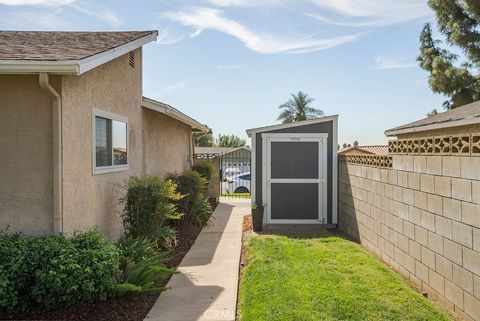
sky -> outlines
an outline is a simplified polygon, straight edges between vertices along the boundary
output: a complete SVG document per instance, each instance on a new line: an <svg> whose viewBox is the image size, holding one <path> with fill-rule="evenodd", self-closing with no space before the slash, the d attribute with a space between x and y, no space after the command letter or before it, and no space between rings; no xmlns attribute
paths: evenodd
<svg viewBox="0 0 480 321"><path fill-rule="evenodd" d="M419 67L416 58L419 53L419 35L424 23L434 21L434 15L424 0L199 0L123 1L65 0L0 0L0 30L159 30L158 41L145 46L143 52L143 95L170 104L212 128L214 134L234 134L247 139L245 129L276 124L280 105L289 99L292 92L305 91L315 100L311 106L322 110L327 115L339 114L339 144L352 143L355 139L362 145L386 143L385 130L423 117L434 108L439 108L446 97L432 93L427 82L428 74Z"/></svg>

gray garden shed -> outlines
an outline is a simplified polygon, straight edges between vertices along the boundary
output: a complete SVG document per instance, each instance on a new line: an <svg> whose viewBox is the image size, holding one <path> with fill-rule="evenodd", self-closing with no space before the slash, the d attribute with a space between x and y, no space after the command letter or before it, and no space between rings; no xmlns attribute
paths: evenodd
<svg viewBox="0 0 480 321"><path fill-rule="evenodd" d="M247 130L248 136L252 138L252 202L265 205L263 226L282 224L297 225L311 224L320 225L332 225L337 224L337 200L338 196L337 185L337 149L338 143L337 138L338 114L299 122L262 127Z"/></svg>

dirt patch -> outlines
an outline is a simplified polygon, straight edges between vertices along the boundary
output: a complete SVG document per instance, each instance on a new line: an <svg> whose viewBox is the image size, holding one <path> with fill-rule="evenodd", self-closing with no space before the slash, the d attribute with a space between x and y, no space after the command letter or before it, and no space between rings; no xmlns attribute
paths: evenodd
<svg viewBox="0 0 480 321"><path fill-rule="evenodd" d="M245 215L243 219L242 230L244 232L251 230L252 230L252 216L250 213L249 215Z"/></svg>
<svg viewBox="0 0 480 321"><path fill-rule="evenodd" d="M105 301L94 304L77 303L76 305L62 309L51 311L34 311L28 314L11 314L0 312L0 320L40 320L77 321L110 321L114 320L123 321L142 321L146 316L158 298L159 294L142 294L116 298L111 298ZM190 226L178 229L178 244L172 252L171 258L167 264L169 268L177 267L193 245L202 228L198 226ZM160 286L166 285L169 280L164 280ZM216 204L212 204L212 208L216 208Z"/></svg>

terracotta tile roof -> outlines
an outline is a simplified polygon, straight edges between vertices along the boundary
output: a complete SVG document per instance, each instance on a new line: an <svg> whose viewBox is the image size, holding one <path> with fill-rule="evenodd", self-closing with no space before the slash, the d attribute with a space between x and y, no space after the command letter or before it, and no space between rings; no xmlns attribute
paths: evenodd
<svg viewBox="0 0 480 321"><path fill-rule="evenodd" d="M354 146L343 148L338 151L339 154L344 154L353 151L358 151L359 153L363 153L375 155L388 155L388 146L386 145L372 145L368 146Z"/></svg>
<svg viewBox="0 0 480 321"><path fill-rule="evenodd" d="M18 60L41 61L56 61L79 60L107 51L128 43L152 34L157 32L155 31L88 32L54 32L32 31L0 31L0 60Z"/></svg>
<svg viewBox="0 0 480 321"><path fill-rule="evenodd" d="M460 121L468 121L471 123L480 123L480 101L478 101L473 103L466 105L444 112L413 122L387 130L385 133L388 136L395 136L399 131L406 132L412 132L430 129L436 129L433 127L447 127L450 123Z"/></svg>

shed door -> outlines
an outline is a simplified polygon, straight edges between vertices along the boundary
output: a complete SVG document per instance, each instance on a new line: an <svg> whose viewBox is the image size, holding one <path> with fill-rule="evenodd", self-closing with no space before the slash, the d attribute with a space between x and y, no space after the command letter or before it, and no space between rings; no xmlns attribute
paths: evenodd
<svg viewBox="0 0 480 321"><path fill-rule="evenodd" d="M326 195L327 191L326 185L327 171L327 134L282 134L283 136L276 134L265 134L264 154L265 166L266 207L267 223L276 224L319 224L326 223L327 201Z"/></svg>

